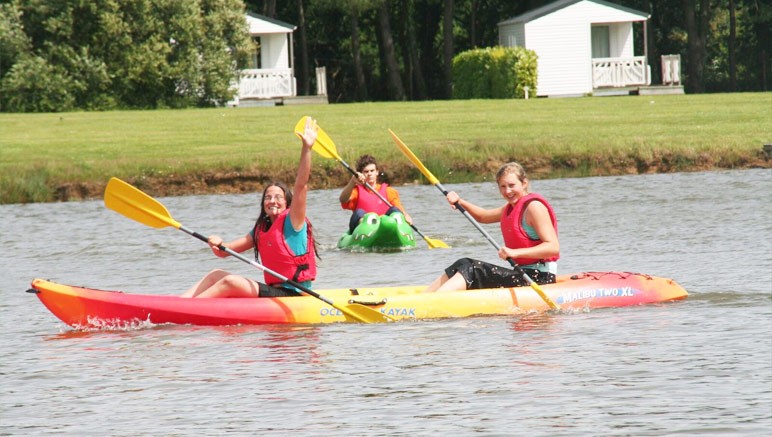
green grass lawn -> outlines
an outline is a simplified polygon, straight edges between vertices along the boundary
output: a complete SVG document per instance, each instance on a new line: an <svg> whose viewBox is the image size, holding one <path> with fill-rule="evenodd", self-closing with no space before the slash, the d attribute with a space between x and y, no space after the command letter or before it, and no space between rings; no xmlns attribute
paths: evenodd
<svg viewBox="0 0 772 437"><path fill-rule="evenodd" d="M113 175L132 181L144 178L164 179L222 172L292 176L299 153L299 142L292 129L303 114L315 117L337 146L339 154L352 165L361 153L373 153L393 174L395 183L422 178L394 145L387 130L391 127L422 161L446 183L483 179L502 162L517 160L546 177L606 174L618 167L620 172L677 171L704 167L734 168L758 164L763 144L772 142L772 93L724 94L516 100L469 100L181 110L82 112L51 114L0 114L0 203L56 201L58 188L66 184L103 184ZM335 161L314 156L315 174L336 176L335 182L318 177L316 187L345 183L342 169Z"/></svg>

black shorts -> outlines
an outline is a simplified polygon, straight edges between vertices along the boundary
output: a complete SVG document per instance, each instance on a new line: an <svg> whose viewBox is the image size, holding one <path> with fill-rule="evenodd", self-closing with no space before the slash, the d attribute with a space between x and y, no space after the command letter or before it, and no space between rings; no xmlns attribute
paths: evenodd
<svg viewBox="0 0 772 437"><path fill-rule="evenodd" d="M458 273L463 276L467 284L467 289L504 288L530 285L520 272L515 270L510 267L504 267L468 258L463 258L458 260L449 267L445 269L445 273L449 278ZM554 274L524 267L523 271L537 284L547 284L556 282L556 277Z"/></svg>
<svg viewBox="0 0 772 437"><path fill-rule="evenodd" d="M277 284L274 286L269 285L259 282L259 293L258 297L280 297L297 296L301 296L303 293L288 288L282 287L281 284Z"/></svg>

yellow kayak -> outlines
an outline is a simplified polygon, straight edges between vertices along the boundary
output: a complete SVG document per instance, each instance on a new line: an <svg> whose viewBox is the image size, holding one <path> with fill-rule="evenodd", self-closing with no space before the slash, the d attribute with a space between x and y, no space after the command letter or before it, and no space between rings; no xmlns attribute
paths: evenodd
<svg viewBox="0 0 772 437"><path fill-rule="evenodd" d="M51 312L65 323L75 328L109 327L123 327L138 323L208 325L263 324L316 324L354 321L329 304L312 296L264 298L225 298L199 299L165 295L135 294L64 285L41 279L34 279L30 289ZM337 305L357 304L369 307L397 321L495 315L515 315L531 311L545 311L550 309L531 287L504 288L435 293L420 293L424 286L399 286L349 289L317 290ZM688 293L680 285L671 279L636 273L622 272L587 272L570 275L560 275L556 283L541 286L545 293L563 309L618 307L657 303L687 298Z"/></svg>

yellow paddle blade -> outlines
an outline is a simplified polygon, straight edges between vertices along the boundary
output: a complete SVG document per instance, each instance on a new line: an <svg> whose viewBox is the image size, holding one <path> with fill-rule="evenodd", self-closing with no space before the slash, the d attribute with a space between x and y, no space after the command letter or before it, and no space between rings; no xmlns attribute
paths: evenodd
<svg viewBox="0 0 772 437"><path fill-rule="evenodd" d="M162 228L168 226L172 226L179 229L181 224L173 219L166 208L160 203L148 195L137 188L118 178L112 177L109 181L105 189L104 196L104 202L106 207L138 222L154 228Z"/></svg>
<svg viewBox="0 0 772 437"><path fill-rule="evenodd" d="M395 319L374 309L361 304L353 303L354 304L340 305L332 305L343 313L344 316L365 323L379 323L394 322Z"/></svg>
<svg viewBox="0 0 772 437"><path fill-rule="evenodd" d="M312 148L315 152L324 157L339 160L341 159L337 152L335 144L327 134L323 131L321 127L317 126L318 128L317 138ZM294 129L295 134L302 139L303 132L305 131L305 126L308 116L304 116L299 120Z"/></svg>
<svg viewBox="0 0 772 437"><path fill-rule="evenodd" d="M390 128L389 131L391 135L396 144L400 149L408 158L424 175L430 182L431 184L435 185L439 183L439 180L429 171L409 148L399 138Z"/></svg>
<svg viewBox="0 0 772 437"><path fill-rule="evenodd" d="M428 247L432 249L437 248L451 248L446 243L440 240L436 239L434 239L424 236L424 239L428 245Z"/></svg>

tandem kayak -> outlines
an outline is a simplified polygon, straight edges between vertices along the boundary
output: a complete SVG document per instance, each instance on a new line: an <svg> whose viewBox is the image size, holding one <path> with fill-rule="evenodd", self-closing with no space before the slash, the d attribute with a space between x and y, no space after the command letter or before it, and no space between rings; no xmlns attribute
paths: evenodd
<svg viewBox="0 0 772 437"><path fill-rule="evenodd" d="M107 291L60 284L41 279L34 279L30 289L51 312L66 324L78 329L95 328L112 329L139 326L144 323L161 324L217 325L288 324L315 324L353 321L334 307L312 296L257 298L188 298L166 295L134 294L117 291ZM409 320L451 318L490 315L515 315L533 311L545 311L550 309L531 287L522 287L431 293L422 293L423 286L399 286L350 289L318 290L319 294L338 304L354 303L368 306L396 320ZM570 275L560 275L556 283L540 286L563 310L589 309L650 304L685 299L689 293L672 279L630 272L586 272Z"/></svg>
<svg viewBox="0 0 772 437"><path fill-rule="evenodd" d="M403 215L398 212L387 215L380 215L371 212L365 214L353 233L343 233L338 242L337 247L343 249L371 249L375 250L384 249L399 249L412 247L416 244L412 227L406 221Z"/></svg>

